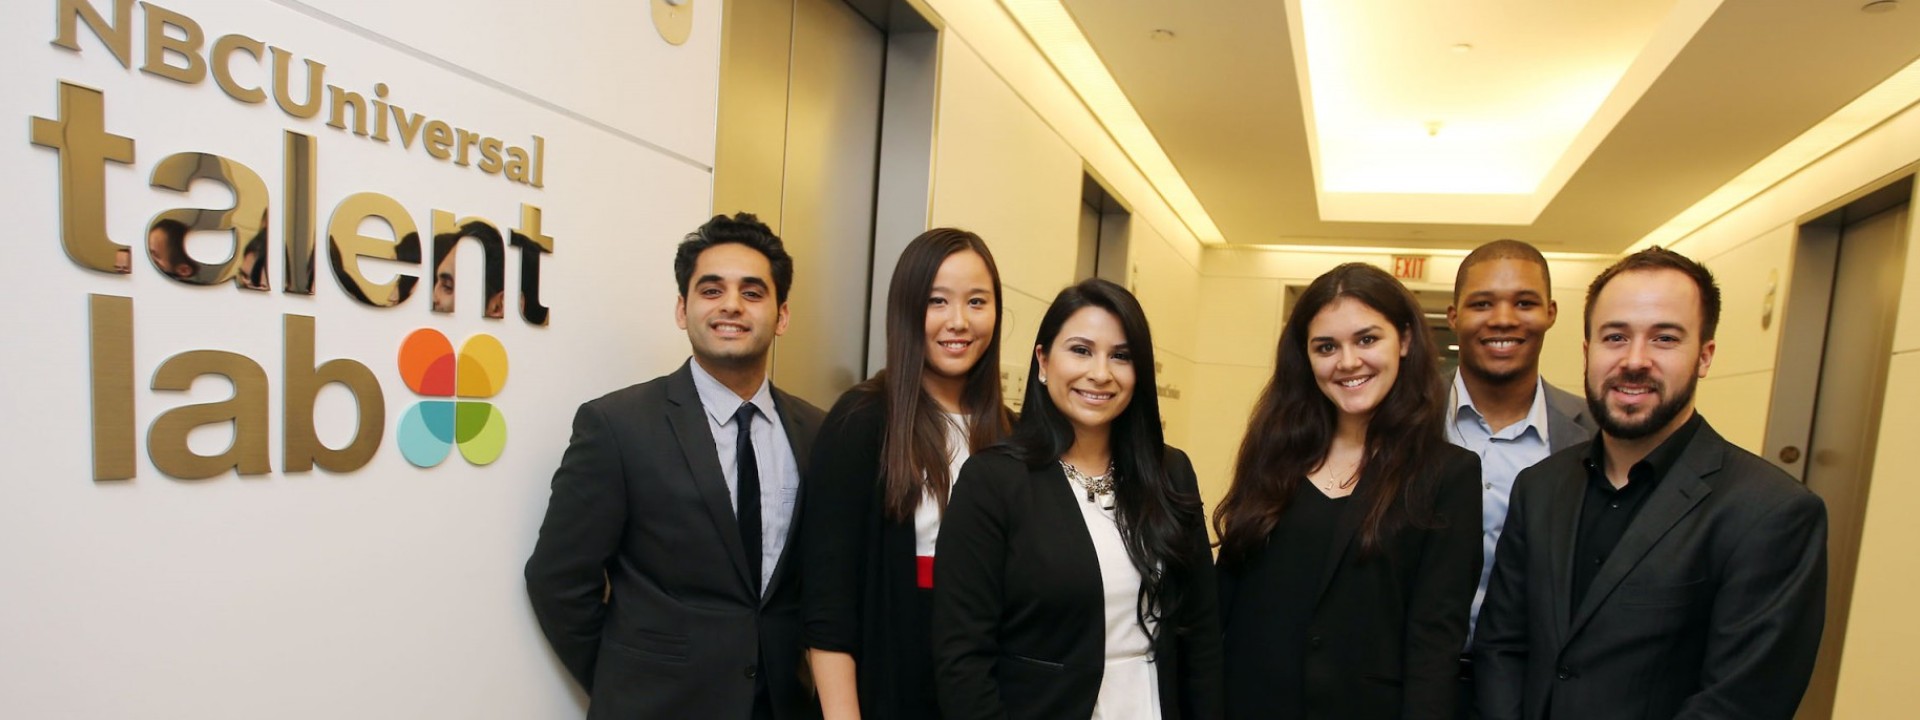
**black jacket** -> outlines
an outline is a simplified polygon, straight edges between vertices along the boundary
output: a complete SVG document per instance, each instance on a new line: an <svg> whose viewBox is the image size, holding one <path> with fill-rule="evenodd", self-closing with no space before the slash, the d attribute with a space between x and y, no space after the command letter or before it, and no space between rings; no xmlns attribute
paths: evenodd
<svg viewBox="0 0 1920 720"><path fill-rule="evenodd" d="M823 423L804 478L804 517L800 518L800 569L806 579L803 589L804 644L809 648L846 653L855 657L861 717L876 720L937 718L932 676L930 592L919 588L914 523L891 520L884 515L879 452L886 425L885 400L880 394L858 387L839 398Z"/></svg>
<svg viewBox="0 0 1920 720"><path fill-rule="evenodd" d="M776 718L817 717L819 709L802 680L798 585L791 537L762 597L754 598L730 496L715 445L688 365L676 372L587 402L577 411L571 442L552 481L552 495L535 549L525 571L530 599L550 646L591 698L589 719L690 717L745 720L751 712L757 675L763 671ZM803 466L822 412L804 401L775 389L773 395L799 468ZM609 582L612 599L601 602Z"/></svg>
<svg viewBox="0 0 1920 720"><path fill-rule="evenodd" d="M1292 581L1313 583L1318 592L1304 649L1264 647L1257 643L1234 643L1243 649L1227 656L1225 663L1260 663L1259 653L1305 652L1302 687L1306 717L1339 720L1455 717L1460 653L1467 641L1468 619L1482 561L1479 457L1452 445L1440 444L1441 460L1411 482L1425 486L1410 494L1433 499L1431 507L1412 514L1423 526L1406 525L1386 540L1381 552L1370 557L1360 551L1358 533L1363 507L1349 506L1339 519L1328 562L1319 577ZM1232 603L1238 584L1264 581L1249 574L1273 566L1253 561L1223 564L1220 574L1222 602ZM1252 623L1231 625L1224 630L1241 638L1280 634L1257 613L1240 613ZM1229 697L1261 690L1239 688Z"/></svg>
<svg viewBox="0 0 1920 720"><path fill-rule="evenodd" d="M1822 500L1766 461L1732 445L1703 423L1665 477L1658 482L1594 577L1581 606L1570 605L1571 565L1587 483L1588 443L1559 452L1519 474L1479 623L1474 648L1477 707L1487 720L1539 719L1792 718L1808 683L1824 624L1827 518Z"/></svg>
<svg viewBox="0 0 1920 720"><path fill-rule="evenodd" d="M1057 463L1034 470L1000 450L970 457L954 489L937 545L935 569L934 644L937 692L944 720L999 719L1065 720L1091 717L1105 668L1105 613L1103 587L1096 552L1077 503L1081 503ZM1210 720L1220 717L1220 640L1212 565L1201 512L1193 508L1188 558L1192 569L1177 616L1160 624L1154 651L1164 720ZM1196 477L1186 454L1168 447L1166 468L1176 489L1199 498Z"/></svg>

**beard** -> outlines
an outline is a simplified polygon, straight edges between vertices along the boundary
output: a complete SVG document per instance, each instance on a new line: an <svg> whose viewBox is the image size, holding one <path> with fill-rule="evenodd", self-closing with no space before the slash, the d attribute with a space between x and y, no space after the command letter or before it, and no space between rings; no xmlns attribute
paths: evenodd
<svg viewBox="0 0 1920 720"><path fill-rule="evenodd" d="M1589 410L1600 429L1610 437L1625 440L1635 440L1649 436L1667 427L1685 409L1691 405L1698 379L1694 374L1688 374L1683 385L1675 393L1652 408L1645 417L1638 420L1615 417L1605 402L1605 391L1609 381L1603 381L1597 388L1590 376L1586 383L1586 398ZM1665 383L1653 382L1646 372L1620 375L1618 382L1648 385L1656 396L1666 389Z"/></svg>

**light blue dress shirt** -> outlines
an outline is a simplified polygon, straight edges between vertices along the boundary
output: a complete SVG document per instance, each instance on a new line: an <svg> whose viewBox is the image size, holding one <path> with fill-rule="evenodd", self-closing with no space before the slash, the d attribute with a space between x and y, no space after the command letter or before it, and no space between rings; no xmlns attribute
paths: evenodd
<svg viewBox="0 0 1920 720"><path fill-rule="evenodd" d="M749 401L758 409L749 431L760 476L762 541L761 588L768 586L786 542L798 489L799 477L792 449L772 396L770 381L765 380ZM697 360L689 363L695 386L706 414L730 498L738 498L737 433L734 416L742 403L740 397L703 369Z"/></svg>
<svg viewBox="0 0 1920 720"><path fill-rule="evenodd" d="M1456 370L1449 407L1448 439L1452 443L1480 456L1483 474L1482 516L1483 536L1483 565L1471 609L1469 639L1469 647L1493 568L1495 549L1504 526L1514 481L1519 472L1547 458L1550 454L1546 397L1543 380L1538 380L1531 407L1525 418L1494 432L1475 406L1462 378Z"/></svg>

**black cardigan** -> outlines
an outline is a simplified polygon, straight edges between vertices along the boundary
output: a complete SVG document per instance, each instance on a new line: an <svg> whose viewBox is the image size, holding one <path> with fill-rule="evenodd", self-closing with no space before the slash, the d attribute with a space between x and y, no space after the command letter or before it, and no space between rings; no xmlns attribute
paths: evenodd
<svg viewBox="0 0 1920 720"><path fill-rule="evenodd" d="M886 422L884 400L879 394L857 387L840 397L821 425L802 487L805 494L799 528L803 608L803 643L809 648L847 653L855 657L862 718L937 718L933 693L930 636L930 593L917 587L914 525L888 519L884 514L879 455Z"/></svg>
<svg viewBox="0 0 1920 720"><path fill-rule="evenodd" d="M1424 495L1433 498L1434 527L1402 529L1386 540L1382 555L1362 557L1357 531L1363 507L1347 507L1338 521L1328 563L1318 578L1287 578L1280 582L1308 582L1318 592L1305 648L1281 648L1262 641L1279 634L1274 623L1257 611L1223 628L1232 637L1225 663L1263 665L1266 654L1304 651L1303 691L1308 717L1347 720L1418 718L1444 720L1455 716L1460 656L1467 640L1468 618L1482 560L1481 521L1481 469L1477 454L1445 444L1437 461L1413 481L1428 484ZM1221 564L1219 575L1223 624L1231 617L1238 585L1276 581L1253 576L1276 566L1263 562L1261 550L1239 562ZM1263 687L1236 687L1227 696L1244 700L1260 697ZM1236 717L1265 716L1258 708L1229 707ZM1241 676L1258 677L1258 670Z"/></svg>
<svg viewBox="0 0 1920 720"><path fill-rule="evenodd" d="M1105 606L1097 555L1077 504L1085 500L1073 491L1057 463L1033 470L1002 451L989 451L969 458L954 489L936 551L933 643L940 708L946 720L985 718L1064 720L1091 716L1105 667ZM1154 647L1163 719L1212 720L1221 716L1221 648L1212 564L1202 514L1197 504L1186 520L1191 530L1187 553L1192 570L1177 617L1161 622ZM1168 447L1165 466L1176 488L1199 498L1195 474L1184 452Z"/></svg>

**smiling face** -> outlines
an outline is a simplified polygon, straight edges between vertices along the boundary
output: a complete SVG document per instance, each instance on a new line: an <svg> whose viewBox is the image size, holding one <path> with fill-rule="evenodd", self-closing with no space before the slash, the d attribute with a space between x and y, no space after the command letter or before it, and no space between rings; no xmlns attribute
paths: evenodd
<svg viewBox="0 0 1920 720"><path fill-rule="evenodd" d="M1545 270L1534 262L1518 258L1499 258L1480 262L1469 267L1457 291L1458 303L1448 308L1448 321L1459 337L1461 370L1491 384L1522 379L1530 383L1537 372L1544 335L1557 318L1557 308L1550 298Z"/></svg>
<svg viewBox="0 0 1920 720"><path fill-rule="evenodd" d="M935 398L951 400L956 406L946 410L958 411L957 403L967 375L979 361L994 336L996 313L993 278L983 258L973 251L961 251L948 256L939 267L927 300L924 328L926 369L923 380Z"/></svg>
<svg viewBox="0 0 1920 720"><path fill-rule="evenodd" d="M1586 342L1586 392L1589 406L1602 430L1611 438L1633 440L1671 432L1692 415L1694 387L1710 368L1715 343L1700 337L1703 314L1699 289L1684 273L1668 269L1624 271L1605 284L1592 303L1588 318L1592 331Z"/></svg>
<svg viewBox="0 0 1920 720"><path fill-rule="evenodd" d="M676 305L676 324L687 332L695 355L708 365L727 367L748 367L763 362L774 338L785 332L789 311L776 297L771 265L765 256L745 244L723 243L707 248L697 257L687 288Z"/></svg>
<svg viewBox="0 0 1920 720"><path fill-rule="evenodd" d="M1326 305L1308 324L1307 353L1319 388L1345 420L1368 420L1390 391L1398 375L1401 359L1409 352L1406 340L1385 316L1359 300L1343 296Z"/></svg>
<svg viewBox="0 0 1920 720"><path fill-rule="evenodd" d="M1132 400L1136 377L1128 341L1119 318L1103 308L1090 305L1075 312L1062 325L1051 347L1036 347L1036 357L1049 398L1054 405L1073 426L1077 435L1105 432Z"/></svg>

